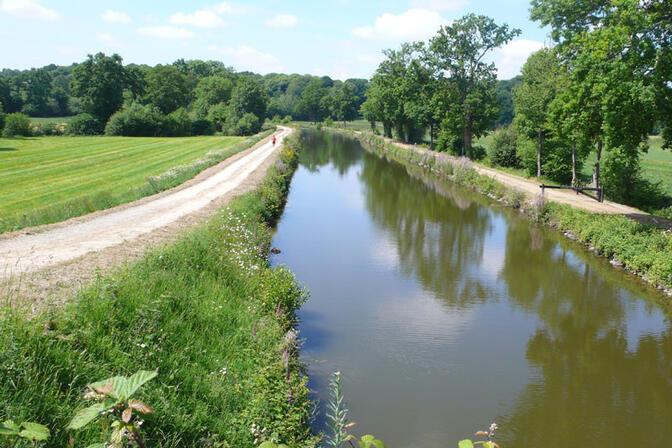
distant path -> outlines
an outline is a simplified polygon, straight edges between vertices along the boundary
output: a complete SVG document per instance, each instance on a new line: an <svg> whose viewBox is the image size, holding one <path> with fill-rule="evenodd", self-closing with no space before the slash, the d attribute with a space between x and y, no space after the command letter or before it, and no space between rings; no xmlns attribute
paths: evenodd
<svg viewBox="0 0 672 448"><path fill-rule="evenodd" d="M192 182L144 199L85 217L50 226L44 226L36 230L25 229L17 235L7 235L0 239L0 279L25 274L83 256L90 253L129 242L173 223L208 206L211 202L225 195L240 186L254 171L259 169L281 144L283 139L293 131L289 128L281 127L280 132L276 132L277 144L273 146L269 137L249 150L242 152L240 157L232 157L205 171Z"/></svg>
<svg viewBox="0 0 672 448"><path fill-rule="evenodd" d="M651 215L636 208L609 201L600 202L569 190L555 190L547 189L544 194L548 200L569 205L597 213L625 215L639 222L653 225L665 229L672 229L672 221ZM473 168L481 174L486 175L503 184L525 194L529 200L541 192L539 180L526 178L494 169L472 162ZM408 144L404 144L389 138L384 138L386 142L423 154L431 152L427 149ZM440 156L454 162L458 159L442 152ZM356 130L354 134L363 134Z"/></svg>

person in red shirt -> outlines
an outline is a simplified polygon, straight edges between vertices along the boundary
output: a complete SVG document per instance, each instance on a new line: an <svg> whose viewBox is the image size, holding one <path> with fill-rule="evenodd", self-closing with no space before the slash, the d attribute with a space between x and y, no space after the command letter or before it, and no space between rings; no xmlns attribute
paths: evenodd
<svg viewBox="0 0 672 448"><path fill-rule="evenodd" d="M275 145L276 141L276 137L277 136L273 135L272 140L272 144Z"/></svg>

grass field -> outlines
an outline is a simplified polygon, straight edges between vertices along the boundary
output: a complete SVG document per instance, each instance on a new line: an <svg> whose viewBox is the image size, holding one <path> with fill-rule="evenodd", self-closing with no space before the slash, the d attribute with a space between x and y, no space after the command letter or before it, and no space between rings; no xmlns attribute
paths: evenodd
<svg viewBox="0 0 672 448"><path fill-rule="evenodd" d="M69 123L76 116L66 116L62 117L30 117L31 123L57 123L61 124L64 123Z"/></svg>
<svg viewBox="0 0 672 448"><path fill-rule="evenodd" d="M249 145L254 142L241 137L207 137L170 138L90 137L47 137L16 139L0 139L0 231L57 221L133 200L171 187L192 177L199 171L243 149L243 144ZM173 168L186 166L192 168L176 172ZM170 171L171 175L154 178ZM208 153L214 151L207 159L202 160Z"/></svg>

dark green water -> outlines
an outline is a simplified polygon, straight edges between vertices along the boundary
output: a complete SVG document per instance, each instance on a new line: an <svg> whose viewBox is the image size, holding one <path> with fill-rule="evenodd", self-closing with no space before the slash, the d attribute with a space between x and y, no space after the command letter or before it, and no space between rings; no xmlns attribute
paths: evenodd
<svg viewBox="0 0 672 448"><path fill-rule="evenodd" d="M339 369L356 434L373 433L393 447L449 447L496 421L501 428L496 439L504 448L672 446L672 339L669 310L661 308L658 294L548 229L534 225L515 213L450 183L423 180L423 174L375 157L362 149L356 141L335 135L311 132L304 135L305 147L274 242L283 252L272 261L286 264L313 293L300 312L303 360L309 364L310 388L324 401L330 374ZM323 425L323 413L315 425Z"/></svg>

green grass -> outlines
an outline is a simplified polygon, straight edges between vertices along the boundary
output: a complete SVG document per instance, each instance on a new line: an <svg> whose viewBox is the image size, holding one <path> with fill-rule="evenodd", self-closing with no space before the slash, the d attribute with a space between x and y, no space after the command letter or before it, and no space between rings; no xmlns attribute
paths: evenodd
<svg viewBox="0 0 672 448"><path fill-rule="evenodd" d="M66 124L70 123L75 116L64 116L62 117L30 117L30 121L35 124L42 123L51 123Z"/></svg>
<svg viewBox="0 0 672 448"><path fill-rule="evenodd" d="M251 138L234 137L137 138L127 137L47 137L0 139L0 232L28 226L50 223L128 202L172 187L187 180L206 168L248 147L270 132L268 131Z"/></svg>
<svg viewBox="0 0 672 448"><path fill-rule="evenodd" d="M139 398L153 406L155 413L147 417L142 429L147 447L254 447L254 435L249 431L253 423L266 430L265 437L297 447L315 445L309 427L310 402L297 357L297 341L287 335L295 321L295 310L307 296L287 269L270 267L267 257L273 222L280 214L297 161L296 153L285 150L282 155L283 169L272 168L260 189L240 197L203 225L167 247L145 256L142 260L85 287L69 307L27 319L17 311L0 310L0 420L33 421L47 425L53 434L48 446L67 447L70 435L76 447L102 441L99 423L80 431L65 431L67 423L77 411L87 405L81 394L89 383L115 375L129 375L139 370L158 370L158 377L142 388Z"/></svg>

